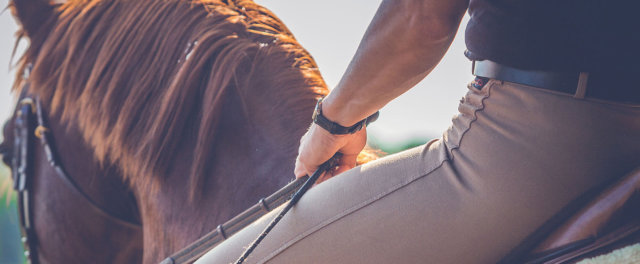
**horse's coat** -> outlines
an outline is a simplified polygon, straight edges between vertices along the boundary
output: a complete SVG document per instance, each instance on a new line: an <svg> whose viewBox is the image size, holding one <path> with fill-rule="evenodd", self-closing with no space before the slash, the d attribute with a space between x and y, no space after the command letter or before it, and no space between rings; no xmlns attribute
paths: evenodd
<svg viewBox="0 0 640 264"><path fill-rule="evenodd" d="M202 177L208 170L206 163L214 157L212 151L217 126L223 114L221 109L231 89L239 95L244 117L250 119L273 113L292 113L291 117L278 116L279 123L296 123L309 116L300 114L310 102L327 91L311 57L300 47L284 25L266 10L250 1L128 1L103 1L72 1L55 9L59 14L46 42L40 47L33 46L29 50L38 49L37 56L27 56L24 61L35 61L32 78L34 90L50 107L53 113L62 113L62 120L77 120L85 140L91 144L99 161L110 161L121 166L127 179L138 184L149 184L163 177L180 144L186 144L185 136L196 138L199 143L192 152L194 163L188 173L194 177ZM256 104L248 104L252 96L265 100L265 109L254 109ZM258 129L278 129L277 125L252 124ZM275 131L275 136L286 137L287 131ZM290 143L282 148L291 150L297 144ZM201 178L192 180L201 184Z"/></svg>
<svg viewBox="0 0 640 264"><path fill-rule="evenodd" d="M21 60L14 91L18 92L27 63L33 63L30 93L40 97L50 119L51 131L66 170L98 204L125 218L141 222L144 251L143 262L154 263L183 247L291 180L298 141L307 128L316 99L328 92L312 57L299 45L286 27L269 11L251 1L111 0L71 1L61 5L51 5L44 0L11 1L13 12L23 26L21 34L29 38L30 46ZM133 250L116 241L101 241L101 232L116 227L103 224L99 233L71 227L79 220L92 218L77 204L83 202L65 193L64 188L46 189L55 185L44 164L36 172L35 207L36 228L43 260L57 263L76 262L115 261L118 253ZM113 259L91 258L96 250L113 255ZM119 237L125 242L141 235L132 231L129 238ZM108 183L114 188L105 190L99 188ZM72 249L75 254L62 254Z"/></svg>

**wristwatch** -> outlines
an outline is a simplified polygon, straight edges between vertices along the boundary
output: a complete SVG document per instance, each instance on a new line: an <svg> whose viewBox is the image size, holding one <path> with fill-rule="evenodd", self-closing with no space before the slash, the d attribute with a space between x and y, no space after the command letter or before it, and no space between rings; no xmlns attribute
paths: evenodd
<svg viewBox="0 0 640 264"><path fill-rule="evenodd" d="M377 120L379 115L379 111L378 111L366 118L358 122L352 126L348 127L343 126L328 119L322 114L322 104L323 98L319 99L316 105L313 115L313 122L326 130L332 134L339 135L352 134L357 132L367 125Z"/></svg>

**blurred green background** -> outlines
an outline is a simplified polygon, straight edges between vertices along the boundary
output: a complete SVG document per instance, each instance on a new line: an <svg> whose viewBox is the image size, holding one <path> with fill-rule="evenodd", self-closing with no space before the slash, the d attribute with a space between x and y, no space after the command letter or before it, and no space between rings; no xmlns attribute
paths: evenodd
<svg viewBox="0 0 640 264"><path fill-rule="evenodd" d="M19 263L24 263L22 246L20 240L20 235L18 218L16 204L16 197L15 193L8 190L12 190L12 183L10 180L10 174L9 169L1 162L0 169L0 263L4 264Z"/></svg>

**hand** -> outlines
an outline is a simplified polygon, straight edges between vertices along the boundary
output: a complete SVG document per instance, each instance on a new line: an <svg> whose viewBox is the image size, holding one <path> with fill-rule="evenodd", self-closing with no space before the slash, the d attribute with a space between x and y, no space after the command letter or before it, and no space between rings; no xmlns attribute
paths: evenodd
<svg viewBox="0 0 640 264"><path fill-rule="evenodd" d="M354 134L340 135L333 135L323 128L313 123L307 133L302 137L294 172L297 178L312 174L323 163L333 157L335 153L340 152L342 155L338 161L338 166L327 172L318 179L317 183L321 182L350 169L356 166L356 161L358 154L362 151L366 144L366 127Z"/></svg>

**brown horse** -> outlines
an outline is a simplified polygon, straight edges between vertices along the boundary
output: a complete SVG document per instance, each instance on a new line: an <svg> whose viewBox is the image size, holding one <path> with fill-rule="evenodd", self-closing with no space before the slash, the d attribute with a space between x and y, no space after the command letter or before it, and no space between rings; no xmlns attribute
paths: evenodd
<svg viewBox="0 0 640 264"><path fill-rule="evenodd" d="M71 179L67 182L58 177L41 146L34 146L31 195L37 254L30 256L42 263L156 263L185 246L293 179L293 166L300 138L309 124L314 103L328 91L313 59L296 41L285 25L268 10L248 0L77 0L57 6L43 0L14 0L11 4L13 13L22 25L21 35L30 39L30 46L21 60L14 92L40 99L48 127L44 129L58 157L57 163ZM4 152L12 153L14 122L9 121L5 127ZM80 191L70 191L70 180Z"/></svg>

